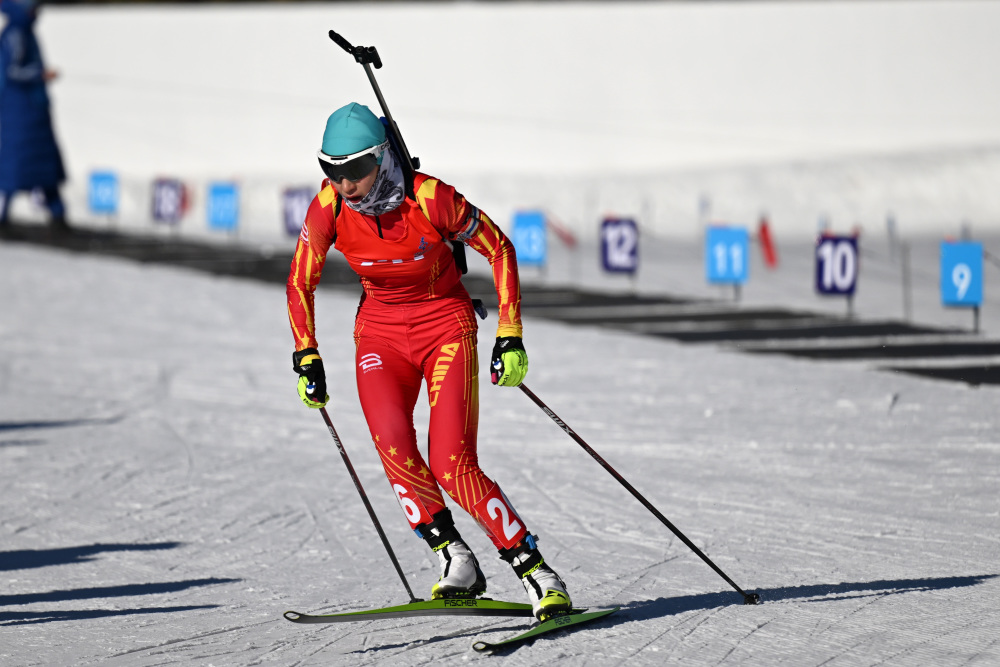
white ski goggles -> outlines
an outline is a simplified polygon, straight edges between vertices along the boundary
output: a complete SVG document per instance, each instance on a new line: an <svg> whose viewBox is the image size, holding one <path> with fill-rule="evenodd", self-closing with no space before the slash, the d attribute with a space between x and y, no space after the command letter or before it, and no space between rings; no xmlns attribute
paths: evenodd
<svg viewBox="0 0 1000 667"><path fill-rule="evenodd" d="M390 144L386 141L380 144L346 156L332 156L325 153L321 150L317 151L320 166L324 173L336 183L344 179L355 182L364 178L379 164L384 153Z"/></svg>

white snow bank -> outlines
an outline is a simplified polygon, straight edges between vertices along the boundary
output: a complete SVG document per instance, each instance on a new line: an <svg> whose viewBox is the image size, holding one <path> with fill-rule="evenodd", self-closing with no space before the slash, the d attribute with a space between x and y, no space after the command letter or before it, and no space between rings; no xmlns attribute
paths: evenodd
<svg viewBox="0 0 1000 667"><path fill-rule="evenodd" d="M376 74L410 147L430 172L452 182L506 225L515 208L540 205L587 235L605 211L639 215L657 234L686 235L698 230L699 200L707 196L717 219L751 224L766 209L778 234L811 235L821 214L847 225L880 226L892 210L904 231L935 232L966 217L979 227L1000 227L1000 202L994 184L1000 177L1000 40L1000 4L975 1L918 2L580 3L285 4L240 6L46 7L39 26L48 61L64 75L52 88L57 123L71 173L69 197L76 219L84 215L87 173L94 168L117 168L123 181L122 224L149 226L149 180L159 174L180 176L192 184L196 200L186 230L204 229L202 190L209 179L235 179L243 184L245 236L281 238L280 191L285 184L319 184L313 157L327 114L350 99L378 106L362 70L325 35L333 27L357 44L376 44L386 66Z"/></svg>

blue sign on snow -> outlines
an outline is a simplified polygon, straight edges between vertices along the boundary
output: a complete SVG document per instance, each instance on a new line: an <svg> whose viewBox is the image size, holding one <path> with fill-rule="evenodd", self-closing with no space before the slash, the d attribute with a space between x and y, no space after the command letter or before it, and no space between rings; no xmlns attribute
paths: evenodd
<svg viewBox="0 0 1000 667"><path fill-rule="evenodd" d="M209 228L223 230L233 230L237 228L239 217L239 190L237 184L225 182L210 183L208 189L206 218Z"/></svg>
<svg viewBox="0 0 1000 667"><path fill-rule="evenodd" d="M546 218L543 211L519 211L514 214L512 236L511 240L514 246L519 265L525 265L544 266L547 258L547 245Z"/></svg>
<svg viewBox="0 0 1000 667"><path fill-rule="evenodd" d="M602 223L601 233L602 253L602 261L604 269L609 272L634 274L638 269L638 246L639 234L636 222L632 219L606 218Z"/></svg>
<svg viewBox="0 0 1000 667"><path fill-rule="evenodd" d="M291 187L284 189L282 197L282 206L284 226L289 236L299 236L309 207L316 193L312 188L304 187Z"/></svg>
<svg viewBox="0 0 1000 667"><path fill-rule="evenodd" d="M980 306L983 299L983 248L981 242L942 242L940 246L940 283L942 303L948 306Z"/></svg>
<svg viewBox="0 0 1000 667"><path fill-rule="evenodd" d="M707 282L717 284L745 284L749 276L749 233L745 227L732 227L710 226L706 234L705 261Z"/></svg>
<svg viewBox="0 0 1000 667"><path fill-rule="evenodd" d="M853 295L856 289L859 266L858 257L858 238L854 236L844 236L824 235L819 237L816 248L816 289L818 293L828 295Z"/></svg>
<svg viewBox="0 0 1000 667"><path fill-rule="evenodd" d="M119 192L119 183L117 173L110 171L95 171L90 174L89 189L89 206L92 213L112 215L116 214L118 210Z"/></svg>

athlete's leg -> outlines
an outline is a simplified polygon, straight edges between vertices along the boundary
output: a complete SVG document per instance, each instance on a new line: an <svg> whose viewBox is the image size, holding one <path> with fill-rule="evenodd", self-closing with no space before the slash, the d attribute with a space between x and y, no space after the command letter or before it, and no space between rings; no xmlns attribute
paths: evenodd
<svg viewBox="0 0 1000 667"><path fill-rule="evenodd" d="M374 440L392 489L411 526L437 555L441 574L431 592L433 598L452 597L474 597L486 591L487 583L474 555L462 539L444 502L435 479L418 451L413 423L413 410L422 380L421 369L410 360L411 346L403 326L359 322L356 332L359 395ZM372 335L374 330L384 331L388 338Z"/></svg>
<svg viewBox="0 0 1000 667"><path fill-rule="evenodd" d="M433 515L445 508L444 501L436 482L418 449L413 422L413 409L419 393L422 377L420 369L413 365L396 345L370 331L376 327L367 322L367 332L356 332L356 375L360 401L371 433L391 487L412 528L433 521Z"/></svg>
<svg viewBox="0 0 1000 667"><path fill-rule="evenodd" d="M476 323L470 307L449 317L441 326L452 329L452 335L439 344L424 365L424 375L427 382L430 411L428 454L432 472L441 487L480 524L498 549L515 547L528 535L525 525L496 483L484 474L479 465L477 447L478 417L478 356L476 346Z"/></svg>
<svg viewBox="0 0 1000 667"><path fill-rule="evenodd" d="M431 469L442 488L480 524L521 581L532 604L534 615L543 620L553 615L568 612L573 605L563 582L538 551L536 541L499 487L479 467L477 449L478 414L478 360L476 344L476 323L470 307L467 314L455 314L454 336L437 346L424 368L431 408L428 453Z"/></svg>

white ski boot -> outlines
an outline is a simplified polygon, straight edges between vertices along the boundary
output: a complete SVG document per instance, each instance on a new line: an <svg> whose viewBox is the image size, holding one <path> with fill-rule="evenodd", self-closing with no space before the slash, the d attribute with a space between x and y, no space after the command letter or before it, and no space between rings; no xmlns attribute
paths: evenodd
<svg viewBox="0 0 1000 667"><path fill-rule="evenodd" d="M445 509L434 515L434 521L417 527L421 535L438 556L441 572L439 580L432 588L432 599L453 598L474 598L485 592L487 587L486 579L473 553L462 539L454 525L450 510Z"/></svg>
<svg viewBox="0 0 1000 667"><path fill-rule="evenodd" d="M530 534L526 539L526 544L519 545L509 550L500 550L501 558L507 561L521 580L532 606L533 613L540 622L552 617L569 613L572 609L572 603L563 581L549 566L535 546L535 538Z"/></svg>

